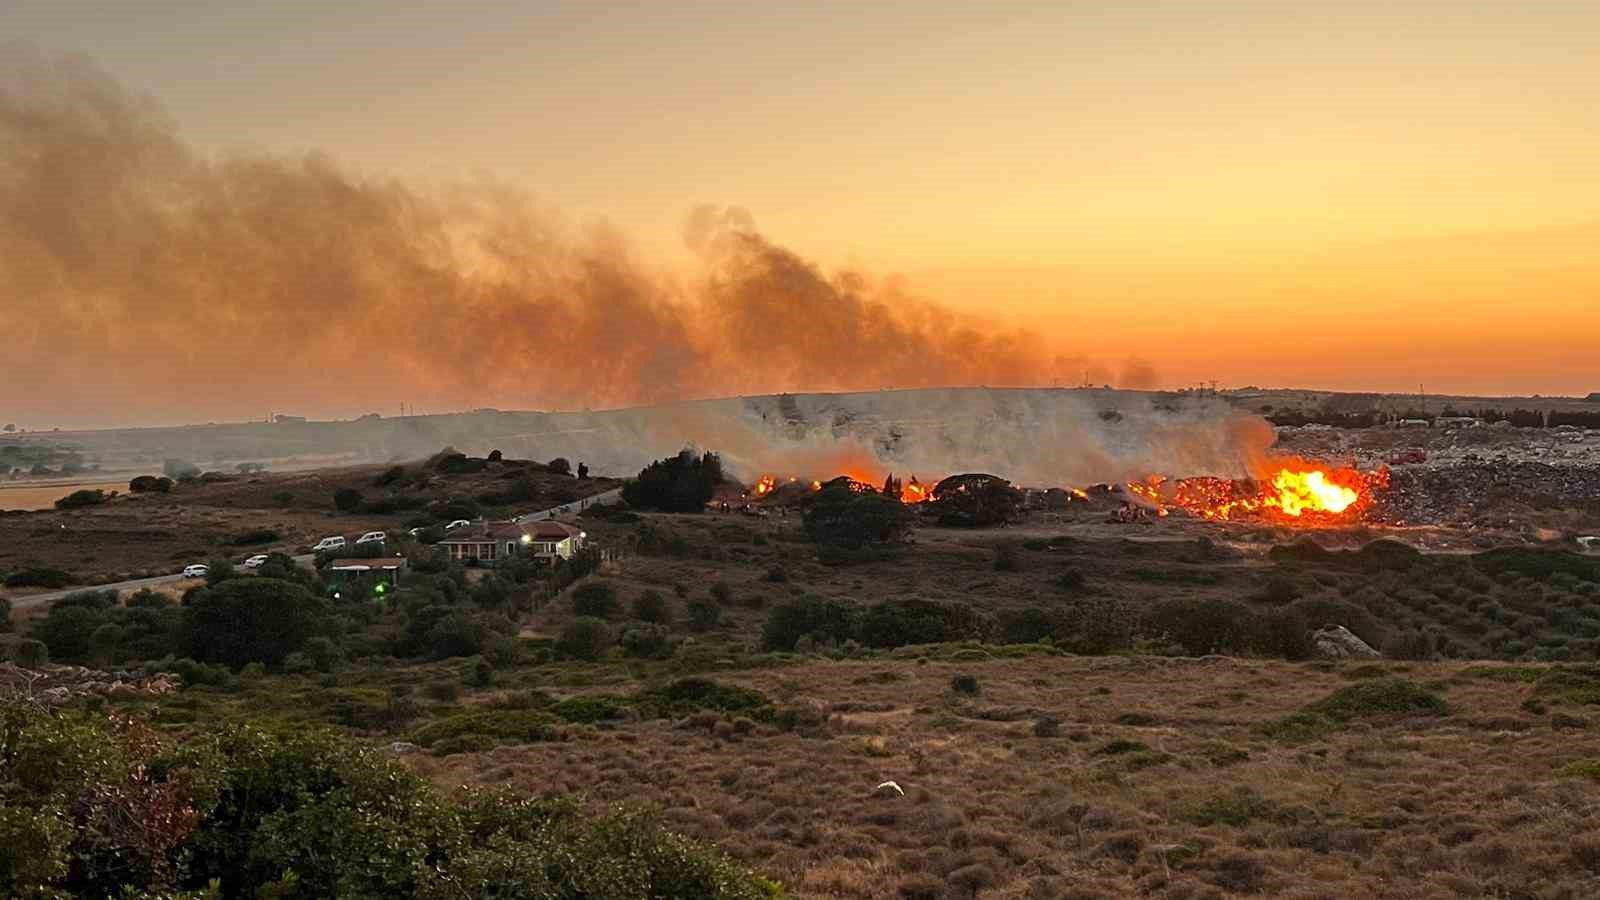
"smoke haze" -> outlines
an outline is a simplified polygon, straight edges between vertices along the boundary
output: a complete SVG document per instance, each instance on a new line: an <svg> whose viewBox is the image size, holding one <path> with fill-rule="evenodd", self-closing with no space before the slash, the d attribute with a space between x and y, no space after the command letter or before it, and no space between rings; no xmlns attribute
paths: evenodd
<svg viewBox="0 0 1600 900"><path fill-rule="evenodd" d="M759 234L748 211L698 206L683 233L700 266L688 277L671 277L635 257L623 237L605 227L577 229L515 189L493 182L425 188L361 172L324 156L202 155L190 147L157 102L130 92L88 60L13 47L0 51L0 333L4 334L12 418L115 422L260 416L269 410L318 413L370 405L388 413L402 398L432 410L489 406L564 409L654 404L691 398L801 390L850 390L970 384L1041 384L1091 368L1084 360L1053 355L1036 335L1002 331L907 295L896 285L851 272L831 275ZM1132 361L1122 374L1140 387L1154 382L1147 364Z"/></svg>

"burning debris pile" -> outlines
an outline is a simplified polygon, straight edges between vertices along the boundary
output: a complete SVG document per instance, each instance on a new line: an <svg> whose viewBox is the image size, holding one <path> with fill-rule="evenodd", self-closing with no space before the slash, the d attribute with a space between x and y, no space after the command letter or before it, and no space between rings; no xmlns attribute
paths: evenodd
<svg viewBox="0 0 1600 900"><path fill-rule="evenodd" d="M1352 467L1322 467L1299 461L1278 466L1270 475L1260 479L1228 479L1212 477L1197 477L1172 480L1159 475L1126 484L1127 493L1163 517L1176 508L1198 518L1219 521L1246 519L1266 519L1289 524L1315 526L1348 524L1365 520L1390 482L1389 469L1364 472Z"/></svg>
<svg viewBox="0 0 1600 900"><path fill-rule="evenodd" d="M175 693L181 683L179 676L167 673L146 676L126 671L108 672L72 665L46 665L36 669L24 668L9 662L0 662L0 692L28 697L50 706L60 706L75 698L94 695L116 698L155 697Z"/></svg>

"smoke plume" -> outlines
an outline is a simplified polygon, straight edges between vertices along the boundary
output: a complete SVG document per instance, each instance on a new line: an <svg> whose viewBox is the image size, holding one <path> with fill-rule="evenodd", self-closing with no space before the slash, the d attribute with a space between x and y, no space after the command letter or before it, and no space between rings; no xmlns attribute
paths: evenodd
<svg viewBox="0 0 1600 900"><path fill-rule="evenodd" d="M606 228L576 229L511 187L490 183L425 188L362 172L324 156L204 155L192 148L157 102L130 92L90 62L16 47L0 50L0 316L12 402L39 418L54 410L124 422L159 415L238 417L270 411L313 412L409 399L433 410L490 406L559 409L624 406L749 393L972 384L1050 384L1061 364L1034 335L997 330L857 273L830 274L762 236L744 210L701 206L690 215L684 237L702 264L690 279L667 278L636 258L623 237Z"/></svg>

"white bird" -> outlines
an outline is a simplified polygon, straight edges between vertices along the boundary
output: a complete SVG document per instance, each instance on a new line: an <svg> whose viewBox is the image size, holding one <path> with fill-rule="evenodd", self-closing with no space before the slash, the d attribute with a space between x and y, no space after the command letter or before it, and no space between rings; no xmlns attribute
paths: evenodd
<svg viewBox="0 0 1600 900"><path fill-rule="evenodd" d="M891 780L892 781L886 781L878 785L875 789L875 791L880 791L886 788L890 788L902 796L906 795L904 791L896 782Z"/></svg>

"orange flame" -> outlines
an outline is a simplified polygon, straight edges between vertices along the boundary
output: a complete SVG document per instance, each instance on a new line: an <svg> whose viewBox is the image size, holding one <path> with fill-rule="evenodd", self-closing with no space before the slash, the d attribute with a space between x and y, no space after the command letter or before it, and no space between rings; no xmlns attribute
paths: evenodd
<svg viewBox="0 0 1600 900"><path fill-rule="evenodd" d="M1172 482L1158 474L1126 485L1128 493L1138 500L1154 507L1161 516L1172 506L1204 519L1225 520L1253 516L1276 518L1287 523L1328 524L1359 520L1371 504L1376 491L1389 486L1388 469L1367 473L1348 467L1325 469L1312 464L1297 462L1278 466L1267 478L1252 482L1210 477L1187 478Z"/></svg>
<svg viewBox="0 0 1600 900"><path fill-rule="evenodd" d="M931 499L928 489L913 476L900 493L901 502L909 504L921 503Z"/></svg>

